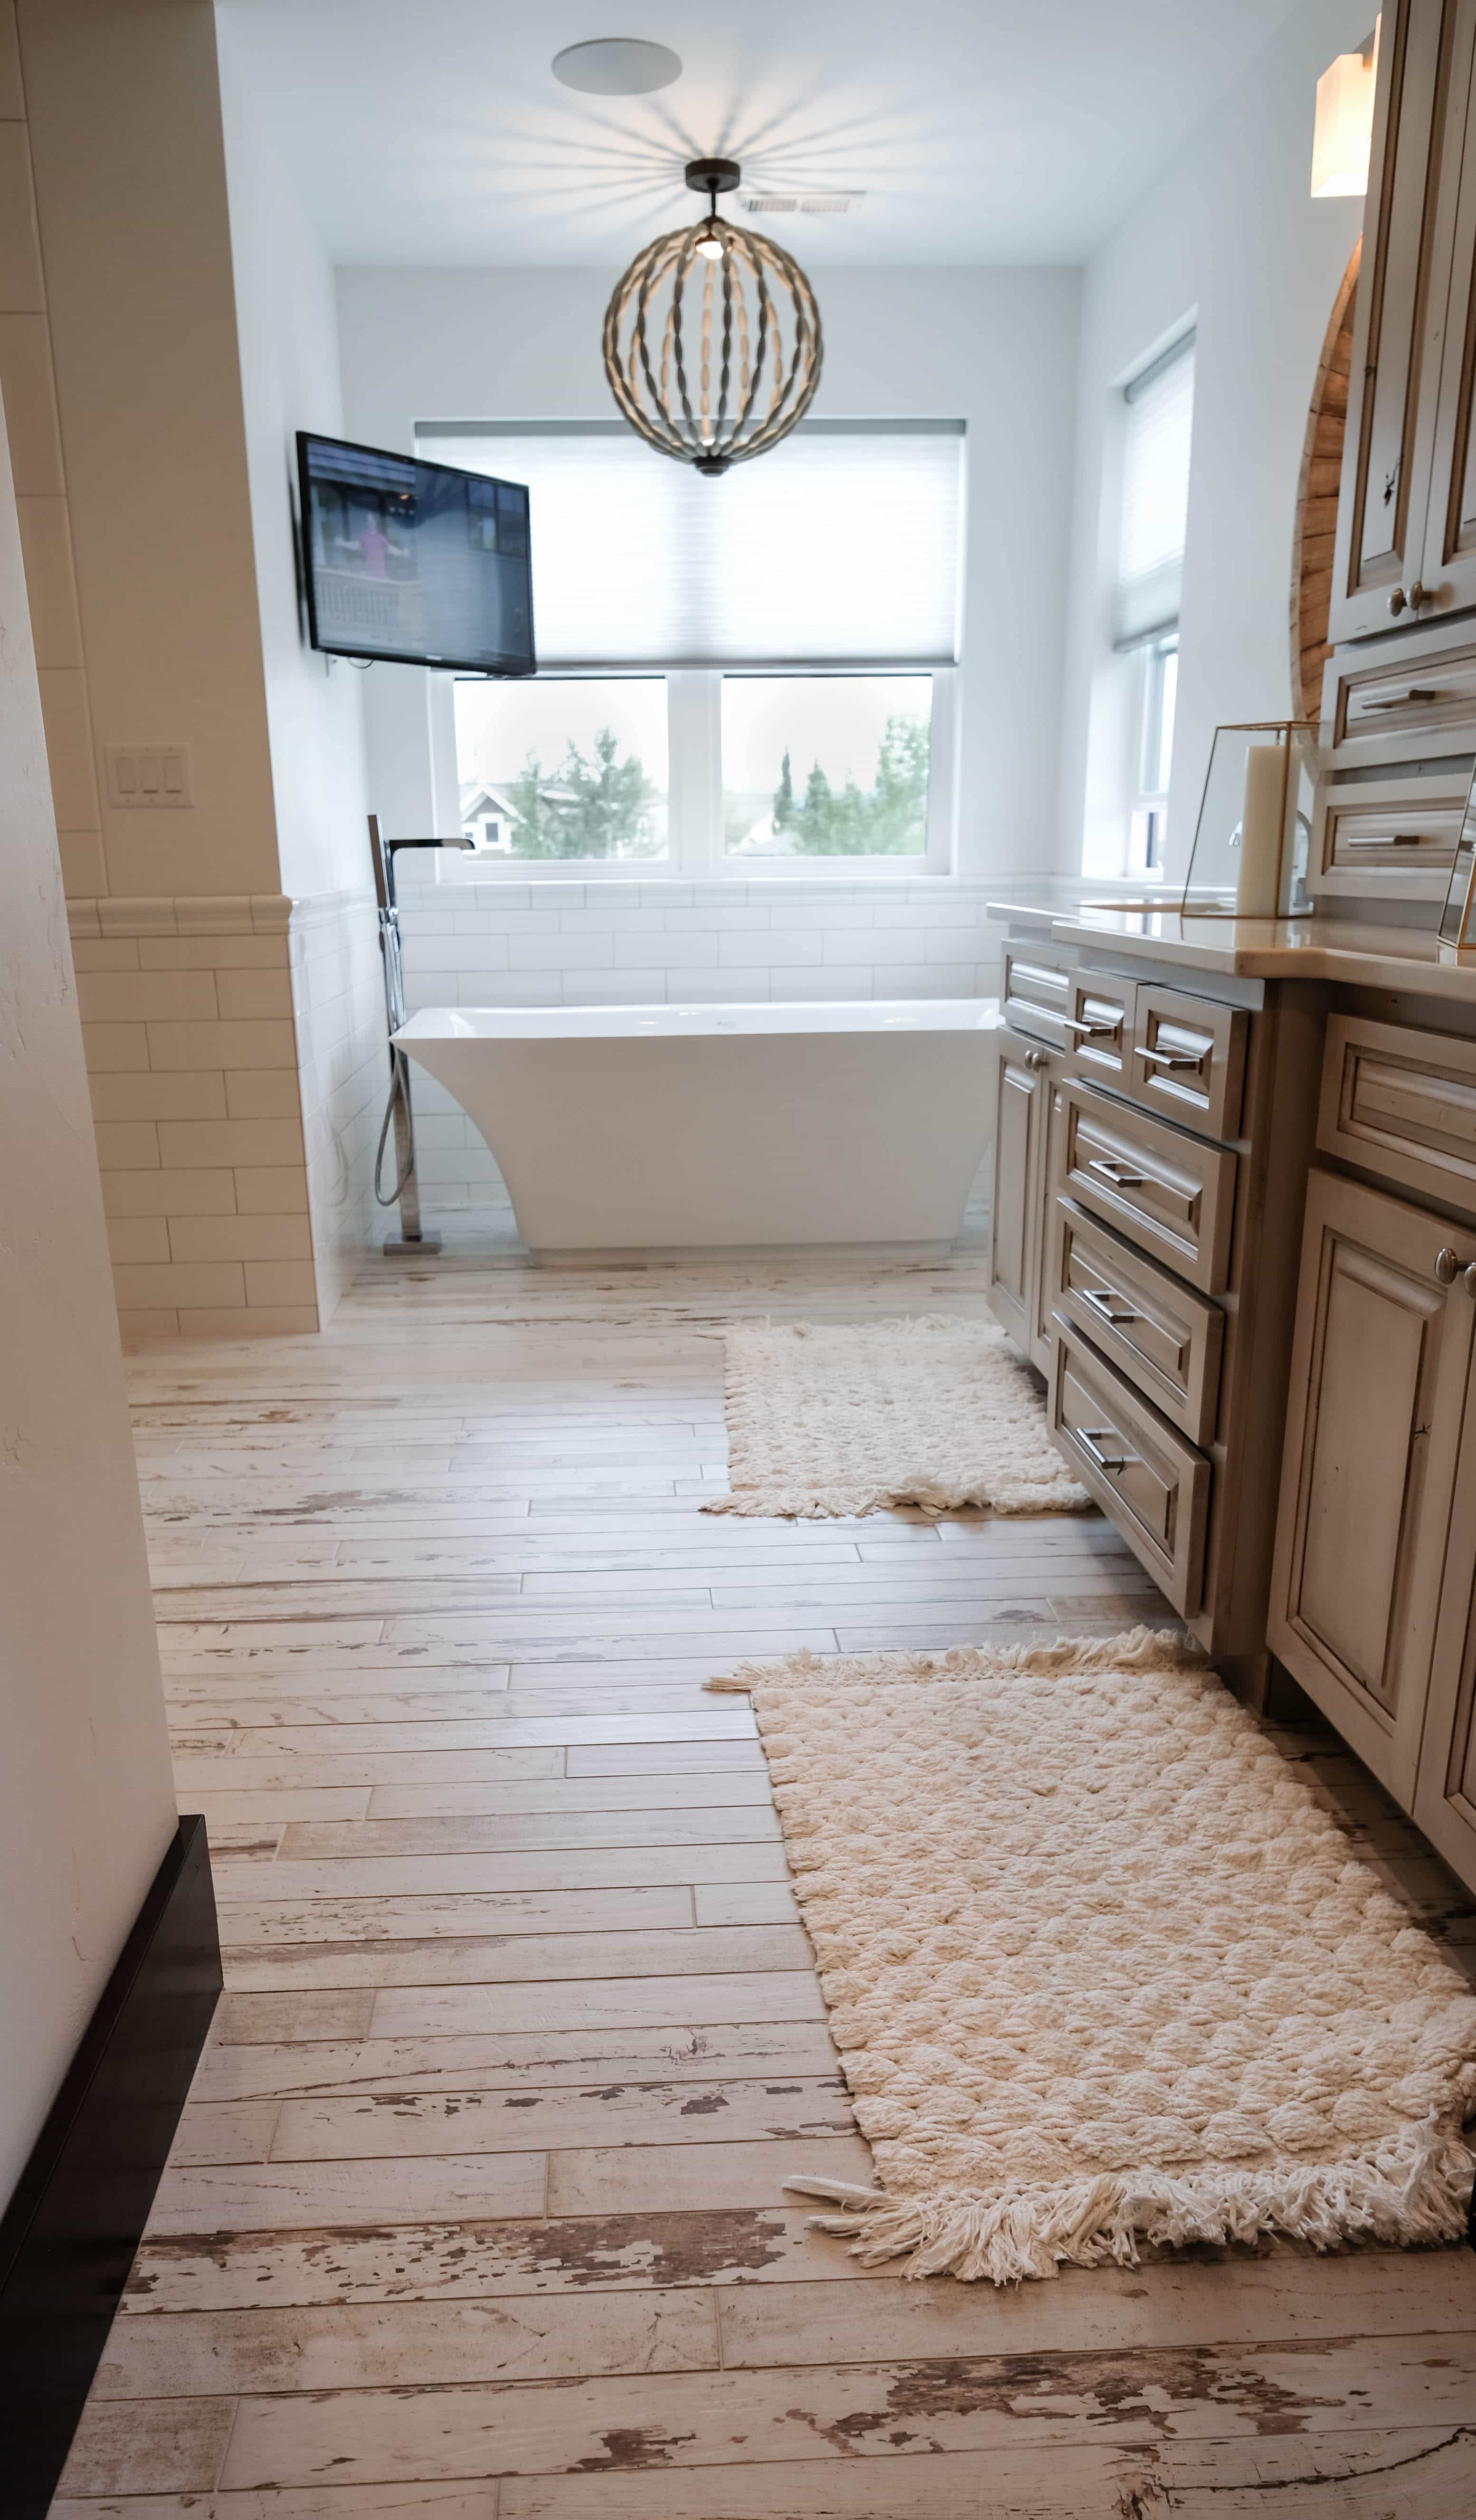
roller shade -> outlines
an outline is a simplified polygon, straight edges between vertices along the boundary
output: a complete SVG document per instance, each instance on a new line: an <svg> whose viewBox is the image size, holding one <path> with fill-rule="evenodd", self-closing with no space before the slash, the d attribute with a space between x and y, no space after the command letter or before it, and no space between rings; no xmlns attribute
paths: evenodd
<svg viewBox="0 0 1476 2520"><path fill-rule="evenodd" d="M1187 507L1194 379L1194 336L1190 333L1127 387L1120 542L1112 635L1117 649L1131 649L1174 631L1179 621Z"/></svg>
<svg viewBox="0 0 1476 2520"><path fill-rule="evenodd" d="M416 442L425 457L527 484L530 493L536 646L542 667L952 664L958 655L963 433L962 423L806 423L778 448L713 481L654 452L618 423L422 424Z"/></svg>

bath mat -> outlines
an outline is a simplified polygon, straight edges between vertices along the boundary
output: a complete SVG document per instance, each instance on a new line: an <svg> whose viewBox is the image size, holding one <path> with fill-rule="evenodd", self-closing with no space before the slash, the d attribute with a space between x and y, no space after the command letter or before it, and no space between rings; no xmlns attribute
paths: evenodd
<svg viewBox="0 0 1476 2520"><path fill-rule="evenodd" d="M822 1660L804 1655L709 1684L752 1692L799 1897L861 2128L874 2151L876 2189L812 2178L787 2183L835 2207L817 2228L848 2233L865 2262L1003 2283L1138 2255L1138 2243L1240 2242L1278 2232L1332 2250L1364 2239L1409 2246L1463 2235L1474 2163L1461 2130L1476 2093L1476 1998L1428 1934L1416 1927L1215 1676L1172 1637L1139 1629L1109 1642Z"/></svg>
<svg viewBox="0 0 1476 2520"><path fill-rule="evenodd" d="M962 1506L989 1506L1002 1514L1084 1510L1092 1500L1069 1475L1050 1440L1038 1387L1000 1330L989 1325L932 1317L854 1327L763 1324L731 1328L726 1334L726 1380L731 1494L706 1501L703 1510L750 1515L854 1516L909 1503L939 1513Z"/></svg>

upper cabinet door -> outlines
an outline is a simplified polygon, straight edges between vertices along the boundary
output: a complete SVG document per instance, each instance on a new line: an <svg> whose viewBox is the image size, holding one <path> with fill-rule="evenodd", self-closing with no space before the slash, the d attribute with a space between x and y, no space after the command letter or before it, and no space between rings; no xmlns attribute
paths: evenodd
<svg viewBox="0 0 1476 2520"><path fill-rule="evenodd" d="M1464 127L1475 0L1399 0L1384 9L1363 261L1359 286L1328 636L1335 643L1420 618L1439 384L1460 160L1446 145L1450 125Z"/></svg>
<svg viewBox="0 0 1476 2520"><path fill-rule="evenodd" d="M1441 139L1440 191L1454 202L1447 310L1441 330L1441 354L1434 415L1432 472L1419 583L1426 602L1419 609L1420 619L1438 618L1440 611L1476 605L1476 447L1473 443L1473 388L1476 384L1476 85L1473 81L1473 47L1476 43L1476 0L1462 0L1454 31L1447 108Z"/></svg>

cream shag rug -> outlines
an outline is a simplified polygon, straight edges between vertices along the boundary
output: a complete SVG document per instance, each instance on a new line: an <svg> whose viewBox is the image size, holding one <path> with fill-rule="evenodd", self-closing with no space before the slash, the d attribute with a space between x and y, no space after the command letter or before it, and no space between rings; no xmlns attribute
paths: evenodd
<svg viewBox="0 0 1476 2520"><path fill-rule="evenodd" d="M938 1513L968 1504L1010 1513L1083 1510L1092 1500L1069 1475L1050 1440L1038 1388L998 1328L983 1324L927 1318L839 1328L808 1325L734 1327L726 1334L726 1386L732 1494L707 1501L703 1510L750 1515L853 1516L910 1503Z"/></svg>
<svg viewBox="0 0 1476 2520"><path fill-rule="evenodd" d="M806 1655L710 1684L752 1690L801 1904L861 2128L874 2148L875 2190L816 2179L786 2182L842 2209L816 2227L850 2233L867 2264L905 2258L905 2272L1007 2281L1052 2275L1060 2264L1136 2263L1138 2243L1246 2242L1275 2231L1331 2250L1361 2239L1406 2244L1453 2241L1463 2234L1474 2163L1461 2130L1476 2093L1476 2002L1464 1980L1358 1860L1307 1787L1214 1677L1173 1639L1141 1628L1106 1642L818 1661Z"/></svg>

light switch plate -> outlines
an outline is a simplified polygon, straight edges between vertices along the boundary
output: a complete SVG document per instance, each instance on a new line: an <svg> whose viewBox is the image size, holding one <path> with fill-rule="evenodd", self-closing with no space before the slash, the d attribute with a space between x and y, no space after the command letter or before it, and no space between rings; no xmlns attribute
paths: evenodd
<svg viewBox="0 0 1476 2520"><path fill-rule="evenodd" d="M108 745L105 749L109 805L115 808L159 810L194 806L190 755L185 744L155 744Z"/></svg>

